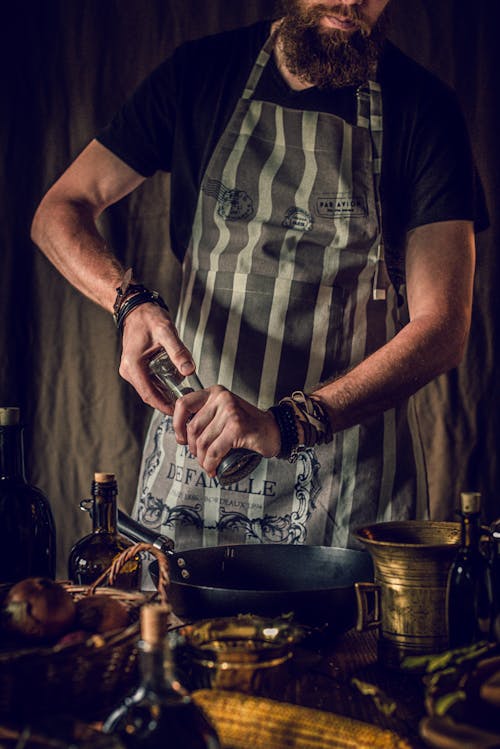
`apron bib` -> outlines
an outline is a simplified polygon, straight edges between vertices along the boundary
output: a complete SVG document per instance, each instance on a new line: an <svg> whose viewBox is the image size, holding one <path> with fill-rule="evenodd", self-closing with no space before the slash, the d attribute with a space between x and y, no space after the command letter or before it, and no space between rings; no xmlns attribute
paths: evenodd
<svg viewBox="0 0 500 749"><path fill-rule="evenodd" d="M183 266L183 284L177 322L180 336L192 353L203 385L221 384L264 410L296 389L308 391L320 382L346 372L393 337L399 328L397 294L389 281L384 263L379 189L382 147L382 103L379 83L371 82L358 91L358 110L356 127L331 114L288 109L254 98L254 90L273 49L270 39L257 59L244 92L212 156L202 182L190 243ZM301 543L343 547L356 545L351 530L364 523L426 515L427 496L418 438L411 435L408 403L335 435L332 443L302 451L296 463L264 458L250 477L224 489L206 475L186 447L176 444L170 417L154 412L146 441L134 515L146 525L174 539L177 549L236 543Z"/></svg>

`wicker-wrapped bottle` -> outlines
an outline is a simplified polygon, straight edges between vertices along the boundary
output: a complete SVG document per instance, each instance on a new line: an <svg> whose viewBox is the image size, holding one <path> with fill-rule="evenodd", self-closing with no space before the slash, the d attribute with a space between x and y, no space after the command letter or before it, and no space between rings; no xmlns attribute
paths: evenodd
<svg viewBox="0 0 500 749"><path fill-rule="evenodd" d="M56 565L56 534L54 521L49 501L42 491L27 482L25 474L23 443L23 428L20 422L20 409L16 407L1 407L0 412L0 583L12 583L27 577L36 576L54 578Z"/></svg>
<svg viewBox="0 0 500 749"><path fill-rule="evenodd" d="M138 644L141 677L139 687L119 705L103 723L103 732L117 736L127 749L156 749L160 747L182 749L220 749L217 734L201 710L182 687L173 672L171 655L167 636L169 606L155 604L146 604L141 609L141 638Z"/></svg>
<svg viewBox="0 0 500 749"><path fill-rule="evenodd" d="M81 502L80 507L92 515L93 531L79 540L71 550L68 562L68 576L75 584L90 585L106 571L116 557L133 544L117 532L117 499L118 489L115 474L98 472L94 474L92 485L92 498ZM116 587L125 590L135 590L140 587L141 577L141 564L140 555L135 555L121 569L115 580Z"/></svg>

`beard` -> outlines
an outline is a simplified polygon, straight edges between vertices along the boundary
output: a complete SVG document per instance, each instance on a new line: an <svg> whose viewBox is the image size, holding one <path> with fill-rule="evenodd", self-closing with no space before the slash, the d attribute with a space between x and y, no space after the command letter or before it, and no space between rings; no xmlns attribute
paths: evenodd
<svg viewBox="0 0 500 749"><path fill-rule="evenodd" d="M338 88L344 86L361 85L374 78L387 29L387 15L384 11L372 29L366 23L358 6L335 6L331 7L319 4L307 9L302 9L301 0L286 0L285 5L286 13L277 32L279 42L284 61L289 71L305 83L315 85L321 89ZM349 36L337 29L324 29L320 27L320 21L327 12L352 21L356 24L356 30Z"/></svg>

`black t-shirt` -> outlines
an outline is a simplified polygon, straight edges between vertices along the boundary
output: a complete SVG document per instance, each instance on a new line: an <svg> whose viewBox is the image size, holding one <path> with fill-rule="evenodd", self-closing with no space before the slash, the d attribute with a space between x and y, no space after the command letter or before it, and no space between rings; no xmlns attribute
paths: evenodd
<svg viewBox="0 0 500 749"><path fill-rule="evenodd" d="M270 21L264 21L250 26L183 44L145 80L107 127L96 138L141 175L150 176L160 169L171 173L171 238L173 251L182 260L191 235L192 223L202 178L209 159L240 97L255 60L269 33ZM454 92L390 43L386 42L378 73L382 89L384 131L381 188L384 230L389 271L397 286L404 277L404 249L406 232L418 226L445 220L473 220L480 231L488 223L483 194L475 173L466 126ZM271 57L255 91L255 98L273 102L285 107L333 113L354 124L356 119L356 90L353 86L326 92L313 88L299 92L292 91L283 80Z"/></svg>

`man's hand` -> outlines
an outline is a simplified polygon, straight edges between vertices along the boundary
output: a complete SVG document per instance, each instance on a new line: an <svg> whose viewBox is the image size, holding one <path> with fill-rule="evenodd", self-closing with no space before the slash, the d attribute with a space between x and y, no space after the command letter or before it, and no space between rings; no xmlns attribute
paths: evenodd
<svg viewBox="0 0 500 749"><path fill-rule="evenodd" d="M261 410L219 385L215 385L206 389L185 395L176 402L173 419L174 430L178 444L187 444L191 453L196 456L201 466L210 477L215 476L217 467L224 456L233 448L245 448L259 453L267 458L276 456L280 450L281 444L279 429L271 412Z"/></svg>
<svg viewBox="0 0 500 749"><path fill-rule="evenodd" d="M173 414L173 406L166 400L155 386L148 368L148 361L154 353L161 349L165 349L174 364L180 372L186 375L190 374L196 369L190 353L179 337L174 324L168 312L157 305L147 303L134 308L125 318L123 328L123 344L121 361L119 371L121 376L133 386L145 403L169 415Z"/></svg>
<svg viewBox="0 0 500 749"><path fill-rule="evenodd" d="M180 339L169 313L156 305L147 303L134 308L125 319L123 329L123 348L119 374L134 387L144 402L166 414L173 415L173 424L178 444L188 444L189 449L209 476L215 476L217 467L224 456L233 448L245 448L256 451L266 457L272 457L278 454L281 444L279 430L272 413L260 410L219 385L188 394L176 401L175 408L166 400L155 386L148 368L148 361L158 349L165 349L175 366L186 376L196 370L191 355Z"/></svg>

